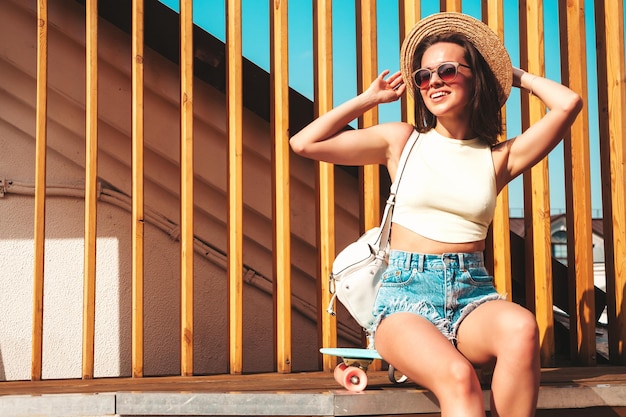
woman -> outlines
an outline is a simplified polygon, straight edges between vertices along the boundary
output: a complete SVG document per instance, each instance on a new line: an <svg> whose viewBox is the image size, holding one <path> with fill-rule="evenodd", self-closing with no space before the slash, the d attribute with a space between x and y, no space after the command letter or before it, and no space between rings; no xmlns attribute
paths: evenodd
<svg viewBox="0 0 626 417"><path fill-rule="evenodd" d="M402 44L401 71L391 74L384 70L366 91L318 118L290 139L290 144L296 153L313 159L344 165L385 164L394 181L400 155L411 133L415 130L421 133L410 154L398 189L392 221L389 262L374 310L377 322L373 329L376 347L383 358L418 384L432 391L439 400L442 416L485 416L481 387L474 368L493 366L491 416L533 416L536 408L540 372L538 331L535 318L529 311L498 294L482 262L487 230L493 218L496 196L510 181L545 157L556 145L573 122L582 106L581 98L565 86L514 67L499 37L480 21L459 13L440 13L419 21ZM498 136L502 131L501 108L510 93L511 85L526 90L544 102L550 110L543 118L517 137L497 143ZM354 131L341 130L345 125L376 105L392 102L400 98L406 88L416 99L416 126L400 122L386 123Z"/></svg>

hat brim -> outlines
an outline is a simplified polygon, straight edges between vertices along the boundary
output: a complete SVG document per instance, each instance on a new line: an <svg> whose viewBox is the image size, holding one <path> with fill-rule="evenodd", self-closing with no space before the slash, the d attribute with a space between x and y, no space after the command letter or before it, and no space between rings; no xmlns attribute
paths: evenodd
<svg viewBox="0 0 626 417"><path fill-rule="evenodd" d="M512 65L510 57L500 37L487 25L481 21L465 14L452 12L441 12L419 20L407 35L401 47L401 70L404 81L413 96L419 89L412 77L412 73L415 69L413 60L415 52L423 40L431 36L453 33L459 33L465 36L483 57L493 73L497 81L498 94L500 105L504 104L508 98L512 85Z"/></svg>

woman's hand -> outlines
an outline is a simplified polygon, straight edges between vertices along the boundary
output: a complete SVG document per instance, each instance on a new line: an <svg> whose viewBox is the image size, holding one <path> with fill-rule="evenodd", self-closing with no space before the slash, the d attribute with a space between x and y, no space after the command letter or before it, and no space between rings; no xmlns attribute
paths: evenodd
<svg viewBox="0 0 626 417"><path fill-rule="evenodd" d="M533 82L538 77L536 76L516 67L513 67L513 81L512 86L519 88L525 88L530 94L534 94L533 89Z"/></svg>
<svg viewBox="0 0 626 417"><path fill-rule="evenodd" d="M384 70L371 84L368 88L365 93L372 96L373 101L380 104L393 102L398 100L405 91L406 87L401 76L401 72L399 71L391 75L386 80L385 77L391 72L388 70Z"/></svg>
<svg viewBox="0 0 626 417"><path fill-rule="evenodd" d="M521 79L522 75L526 72L514 66L512 67L512 71L513 77L512 84L514 87L521 88Z"/></svg>

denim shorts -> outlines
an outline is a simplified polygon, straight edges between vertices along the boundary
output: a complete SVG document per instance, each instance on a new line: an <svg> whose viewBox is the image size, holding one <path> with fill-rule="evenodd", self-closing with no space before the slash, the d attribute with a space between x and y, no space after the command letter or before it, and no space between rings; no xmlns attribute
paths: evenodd
<svg viewBox="0 0 626 417"><path fill-rule="evenodd" d="M452 343L456 345L456 337L459 325L466 316L479 305L487 301L506 298L495 291L493 277L489 275L484 265L482 252L436 255L411 253L391 249L388 266L382 277L382 283L377 296L373 312L376 319L370 333L374 334L376 328L384 317L399 312L409 312L420 315L434 324Z"/></svg>

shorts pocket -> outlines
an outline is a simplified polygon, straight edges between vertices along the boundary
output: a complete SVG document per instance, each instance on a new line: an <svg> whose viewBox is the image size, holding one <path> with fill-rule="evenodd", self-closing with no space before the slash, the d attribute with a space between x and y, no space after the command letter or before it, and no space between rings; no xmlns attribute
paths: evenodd
<svg viewBox="0 0 626 417"><path fill-rule="evenodd" d="M412 276L411 270L400 268L394 266L390 266L383 274L382 279L382 285L386 286L403 285L407 283L411 280Z"/></svg>
<svg viewBox="0 0 626 417"><path fill-rule="evenodd" d="M470 283L476 286L493 286L494 279L487 271L483 266L479 268L470 268L465 271L464 275L466 276Z"/></svg>

